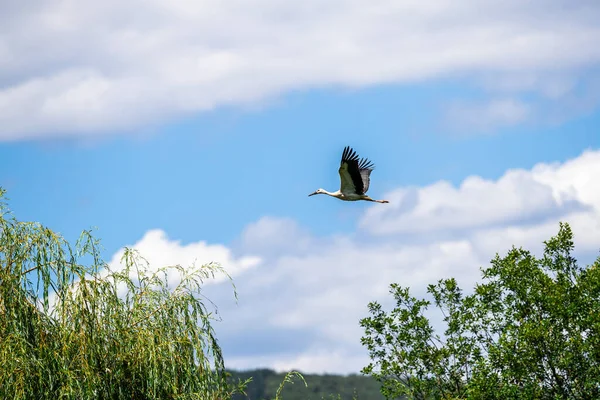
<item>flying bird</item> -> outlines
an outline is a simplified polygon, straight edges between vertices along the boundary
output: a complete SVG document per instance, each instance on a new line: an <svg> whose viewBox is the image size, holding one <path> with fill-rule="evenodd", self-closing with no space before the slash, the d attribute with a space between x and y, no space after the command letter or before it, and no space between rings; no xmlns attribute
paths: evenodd
<svg viewBox="0 0 600 400"><path fill-rule="evenodd" d="M355 151L351 147L346 146L343 152L340 165L339 172L341 183L341 189L335 192L329 192L321 188L308 195L324 194L346 201L355 201L362 200L381 203L390 203L386 200L375 200L366 195L369 188L370 180L370 175L374 168L374 164L365 158L359 158Z"/></svg>

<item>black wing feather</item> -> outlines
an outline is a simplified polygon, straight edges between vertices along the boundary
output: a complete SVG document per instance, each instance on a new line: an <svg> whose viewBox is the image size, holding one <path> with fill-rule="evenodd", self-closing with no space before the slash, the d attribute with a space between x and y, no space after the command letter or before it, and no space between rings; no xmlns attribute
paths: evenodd
<svg viewBox="0 0 600 400"><path fill-rule="evenodd" d="M345 146L342 156L341 164L346 163L348 167L348 172L350 175L354 184L355 188L357 194L365 194L368 190L370 182L370 174L375 167L372 162L365 158L359 158L356 152L351 147Z"/></svg>

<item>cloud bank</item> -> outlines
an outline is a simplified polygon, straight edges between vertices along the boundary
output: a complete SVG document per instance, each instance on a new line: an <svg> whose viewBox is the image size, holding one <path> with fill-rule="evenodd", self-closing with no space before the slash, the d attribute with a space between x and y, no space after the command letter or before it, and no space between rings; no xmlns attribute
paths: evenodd
<svg viewBox="0 0 600 400"><path fill-rule="evenodd" d="M223 245L217 244L209 244L203 241L184 244L177 240L170 239L164 231L159 229L154 229L146 232L142 238L134 244L125 246L136 250L143 259L143 268L147 267L148 273L153 273L162 267L179 265L183 267L198 266L214 263L227 266L226 271L232 278L247 269L254 267L260 263L261 259L256 256L247 256L236 258L230 249ZM113 272L124 268L123 260L124 248L114 254L108 265ZM221 273L217 273L215 278L207 282L208 284L225 281L227 277ZM169 279L169 285L173 286L179 278L173 274Z"/></svg>
<svg viewBox="0 0 600 400"><path fill-rule="evenodd" d="M578 157L563 163L539 164L529 170L510 170L497 180L487 180L474 176L466 178L457 188L443 181L425 187L399 188L389 193L390 205L369 208L359 220L356 232L317 238L291 218L265 217L247 227L236 244L230 248L201 242L184 245L169 238L162 231L151 231L136 245L147 259L163 264L186 263L194 260L219 261L232 273L239 293L239 303L234 302L229 285L225 282L206 285L205 294L218 305L223 320L216 325L219 340L224 349L228 368L270 367L280 370L298 369L307 372L355 373L368 363L368 355L360 345L359 319L367 315L367 303L375 299L389 305L388 285L393 282L408 286L416 295L423 295L427 284L452 275L467 290L480 276L479 268L489 263L496 253L504 254L514 244L539 253L543 248L543 241L557 233L559 220L569 222L574 230L577 255L584 264L594 260L600 248L600 185L600 151L586 151Z"/></svg>
<svg viewBox="0 0 600 400"><path fill-rule="evenodd" d="M532 91L548 98L566 97L581 82L582 72L599 69L600 60L599 2L592 0L573 2L566 0L501 1L437 0L432 2L386 0L374 3L351 0L288 2L265 0L223 2L212 0L188 1L95 1L37 0L3 4L0 25L0 141L53 136L95 135L125 131L218 107L259 102L290 91L333 86L358 87L375 84L417 82L434 79L466 78L494 91ZM515 124L532 113L531 108L508 96L483 106L485 124ZM571 106L578 109L596 105L599 99L588 91ZM464 105L450 109L452 119L464 120Z"/></svg>

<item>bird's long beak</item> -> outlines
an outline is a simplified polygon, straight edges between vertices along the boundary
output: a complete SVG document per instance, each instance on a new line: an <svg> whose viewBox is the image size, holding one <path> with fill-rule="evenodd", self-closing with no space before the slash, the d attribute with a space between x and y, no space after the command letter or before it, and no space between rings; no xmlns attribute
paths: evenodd
<svg viewBox="0 0 600 400"><path fill-rule="evenodd" d="M314 195L318 194L316 191L308 195L309 197Z"/></svg>

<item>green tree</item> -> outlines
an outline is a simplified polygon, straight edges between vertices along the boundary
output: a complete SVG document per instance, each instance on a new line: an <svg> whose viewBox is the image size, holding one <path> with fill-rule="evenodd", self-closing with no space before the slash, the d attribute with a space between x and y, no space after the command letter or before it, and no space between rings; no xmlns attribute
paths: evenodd
<svg viewBox="0 0 600 400"><path fill-rule="evenodd" d="M572 255L574 247L572 232L568 224L561 223L558 234L546 242L543 257L537 258L524 249L513 247L504 258L496 255L488 268L482 268L482 283L476 284L472 294L465 295L453 277L428 286L430 300L413 298L407 288L392 283L390 292L395 298L396 307L388 314L377 301L369 304L370 316L360 321L365 333L360 342L368 349L372 362L361 371L381 381L381 391L389 400L406 394L411 398L534 399L579 399L600 398L600 257L590 267L580 267ZM437 334L425 313L431 304L442 311L445 331Z"/></svg>
<svg viewBox="0 0 600 400"><path fill-rule="evenodd" d="M4 201L4 192L0 187L0 399L225 399L238 389L228 384L222 355L211 325L213 314L202 302L201 289L203 281L222 269L218 265L165 267L153 272L147 268L147 263L133 251L127 250L123 258L124 269L110 272L100 256L99 243L88 232L84 232L74 249L60 235L37 223L21 222L12 217ZM174 274L179 274L179 284L174 288L168 288L167 274L171 280ZM79 260L88 260L87 266Z"/></svg>

